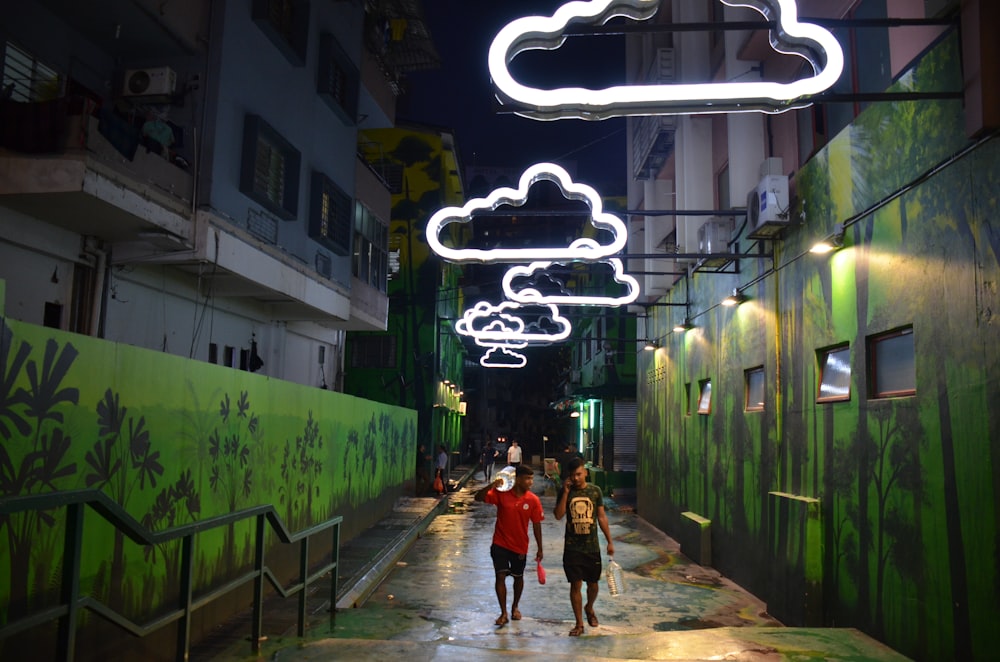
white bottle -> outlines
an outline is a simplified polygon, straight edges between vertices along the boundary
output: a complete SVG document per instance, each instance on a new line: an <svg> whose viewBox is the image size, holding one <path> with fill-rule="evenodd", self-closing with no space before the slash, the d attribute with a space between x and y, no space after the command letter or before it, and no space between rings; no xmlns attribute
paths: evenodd
<svg viewBox="0 0 1000 662"><path fill-rule="evenodd" d="M620 595L624 592L625 587L622 568L618 563L613 560L613 557L609 557L609 561L606 570L606 578L608 585L610 596L616 596Z"/></svg>

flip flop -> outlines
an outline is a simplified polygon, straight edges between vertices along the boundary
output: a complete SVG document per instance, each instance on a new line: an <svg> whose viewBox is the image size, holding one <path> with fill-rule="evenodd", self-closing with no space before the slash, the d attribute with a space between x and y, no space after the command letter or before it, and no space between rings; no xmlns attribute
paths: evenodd
<svg viewBox="0 0 1000 662"><path fill-rule="evenodd" d="M577 625L572 629L570 631L568 635L572 637L579 636L584 632L584 625Z"/></svg>
<svg viewBox="0 0 1000 662"><path fill-rule="evenodd" d="M522 619L522 615L518 609L513 609L511 613L511 619L515 621L518 621Z"/></svg>
<svg viewBox="0 0 1000 662"><path fill-rule="evenodd" d="M503 626L507 624L508 622L508 618L506 614L502 615L496 619L495 624L498 626Z"/></svg>
<svg viewBox="0 0 1000 662"><path fill-rule="evenodd" d="M597 618L595 613L591 611L586 613L587 618L588 622L591 627L599 627L599 622Z"/></svg>

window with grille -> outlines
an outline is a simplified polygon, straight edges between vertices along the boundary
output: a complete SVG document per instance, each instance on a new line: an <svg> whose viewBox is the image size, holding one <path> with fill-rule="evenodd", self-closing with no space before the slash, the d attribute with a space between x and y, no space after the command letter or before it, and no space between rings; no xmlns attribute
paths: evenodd
<svg viewBox="0 0 1000 662"><path fill-rule="evenodd" d="M271 212L286 220L296 219L297 215L298 201L300 153L258 115L247 115L245 122L240 190Z"/></svg>
<svg viewBox="0 0 1000 662"><path fill-rule="evenodd" d="M27 102L35 102L52 100L60 96L62 83L60 75L54 70L40 62L31 54L8 42L5 46L3 56L3 78L2 89L5 97L14 101Z"/></svg>
<svg viewBox="0 0 1000 662"><path fill-rule="evenodd" d="M252 19L291 63L297 66L303 66L306 60L309 16L310 12L309 2L302 0L253 0L252 9Z"/></svg>
<svg viewBox="0 0 1000 662"><path fill-rule="evenodd" d="M396 353L397 338L392 334L381 334L379 335L352 335L351 354L351 368L397 368Z"/></svg>
<svg viewBox="0 0 1000 662"><path fill-rule="evenodd" d="M352 272L353 276L384 293L387 288L388 258L388 229L385 224L360 202L355 202L354 233L352 264Z"/></svg>
<svg viewBox="0 0 1000 662"><path fill-rule="evenodd" d="M309 236L338 255L346 256L350 253L351 239L352 213L354 208L351 198L329 178L320 172L314 171L312 175Z"/></svg>
<svg viewBox="0 0 1000 662"><path fill-rule="evenodd" d="M319 71L317 82L317 92L338 116L344 124L353 125L356 121L360 79L359 71L331 34L323 32L320 36Z"/></svg>

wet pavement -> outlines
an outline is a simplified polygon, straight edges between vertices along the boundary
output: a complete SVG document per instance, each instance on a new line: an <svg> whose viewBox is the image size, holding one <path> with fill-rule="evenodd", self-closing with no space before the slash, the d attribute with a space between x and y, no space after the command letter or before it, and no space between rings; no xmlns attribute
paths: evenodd
<svg viewBox="0 0 1000 662"><path fill-rule="evenodd" d="M560 567L564 522L554 519L555 490L540 473L536 474L534 491L541 497L546 517L542 527L547 583L541 586L530 561L521 602L522 620L499 627L493 623L499 614L489 553L496 507L473 501L474 491L483 485L482 476L459 468L461 489L441 499L402 499L383 527L374 527L342 549L341 587L335 617L329 616L329 600L315 595L314 621L305 640L294 638L294 628L275 620L267 628L284 634L267 639L259 657L246 656L246 642L200 659L227 660L267 659L288 661L401 659L412 661L489 660L544 655L551 659L626 660L857 660L892 661L908 659L854 629L786 628L768 615L762 602L710 568L696 565L680 553L678 544L638 516L624 494L608 500L607 514L616 550L615 559L625 570L625 591L612 597L602 579L595 609L601 625L587 628L581 637L567 636L574 624L567 583ZM529 561L534 559L535 543L531 537Z"/></svg>

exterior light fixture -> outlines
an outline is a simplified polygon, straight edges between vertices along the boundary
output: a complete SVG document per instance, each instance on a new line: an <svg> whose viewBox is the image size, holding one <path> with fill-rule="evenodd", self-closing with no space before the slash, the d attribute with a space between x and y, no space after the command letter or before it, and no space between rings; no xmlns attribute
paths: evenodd
<svg viewBox="0 0 1000 662"><path fill-rule="evenodd" d="M813 245L809 250L812 254L825 254L837 250L843 247L844 234L845 230L842 224L837 224L833 233L832 233L822 240Z"/></svg>
<svg viewBox="0 0 1000 662"><path fill-rule="evenodd" d="M682 84L631 84L600 89L570 88L540 89L522 84L511 74L509 64L522 52L535 49L556 50L564 43L566 28L575 23L601 25L616 17L645 20L653 16L661 4L658 0L593 0L568 2L559 7L552 16L528 16L514 20L499 31L491 44L488 55L488 66L499 102L513 106L517 114L533 119L550 120L569 118L597 120L630 115L659 115L755 111L775 113L809 105L809 98L831 88L839 79L844 67L844 54L832 32L816 24L798 22L798 8L795 0L722 0L723 4L753 8L775 24L768 40L775 51L799 56L810 62L814 75L786 83L765 81Z"/></svg>
<svg viewBox="0 0 1000 662"><path fill-rule="evenodd" d="M683 333L695 327L690 323L689 319L685 318L683 323L674 326L673 331L677 333Z"/></svg>
<svg viewBox="0 0 1000 662"><path fill-rule="evenodd" d="M737 306L743 303L747 300L747 297L740 292L738 288L734 288L732 293L721 301L721 304L725 306Z"/></svg>
<svg viewBox="0 0 1000 662"><path fill-rule="evenodd" d="M572 418L579 418L581 414L580 413L579 411L575 410L568 415Z"/></svg>
<svg viewBox="0 0 1000 662"><path fill-rule="evenodd" d="M653 339L647 341L643 348L646 351L653 351L659 348L659 343L657 339Z"/></svg>

